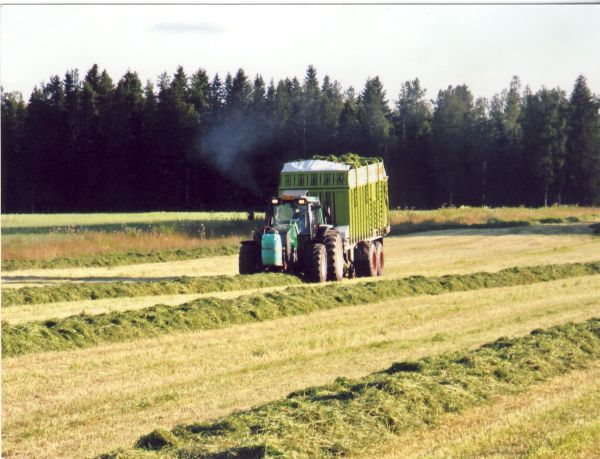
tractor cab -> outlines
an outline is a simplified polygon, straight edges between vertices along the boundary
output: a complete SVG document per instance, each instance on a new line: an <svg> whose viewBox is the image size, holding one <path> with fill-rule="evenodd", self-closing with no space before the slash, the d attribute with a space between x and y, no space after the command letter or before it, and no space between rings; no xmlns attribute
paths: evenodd
<svg viewBox="0 0 600 459"><path fill-rule="evenodd" d="M269 210L267 213L267 226L274 228L281 232L287 232L291 227L295 227L297 236L313 236L320 225L324 224L323 212L318 198L305 196L283 195L280 198L271 198Z"/></svg>

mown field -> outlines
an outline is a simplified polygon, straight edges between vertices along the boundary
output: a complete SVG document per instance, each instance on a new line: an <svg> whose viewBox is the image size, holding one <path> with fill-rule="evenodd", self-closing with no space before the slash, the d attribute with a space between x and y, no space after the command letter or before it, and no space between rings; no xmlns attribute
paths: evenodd
<svg viewBox="0 0 600 459"><path fill-rule="evenodd" d="M597 457L600 437L600 240L592 226L600 221L600 208L555 207L546 209L443 209L436 211L393 211L393 235L385 240L386 272L384 277L315 285L284 274L236 275L237 259L234 248L258 222L247 222L243 214L182 213L2 216L2 383L2 454L6 457L330 457Z"/></svg>

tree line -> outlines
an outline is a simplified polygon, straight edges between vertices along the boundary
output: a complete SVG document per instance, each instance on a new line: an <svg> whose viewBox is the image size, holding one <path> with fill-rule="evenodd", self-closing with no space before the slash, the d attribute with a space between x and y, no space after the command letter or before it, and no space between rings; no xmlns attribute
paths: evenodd
<svg viewBox="0 0 600 459"><path fill-rule="evenodd" d="M369 78L360 93L351 87L345 90L327 75L320 81L315 68L310 65L302 82L295 77L267 83L259 74L253 80L241 69L222 78L217 74L211 78L203 68L188 76L180 66L172 76L162 73L155 88L151 81L143 85L137 73L129 71L116 83L95 64L81 79L76 69L35 88L27 102L16 92L2 92L2 207L4 212L44 212L226 209L256 207L275 190L282 162L323 154L351 152L384 158L390 181L391 207L431 208L446 205L546 205L554 203L600 204L600 101L590 90L583 75L578 77L569 96L560 88L533 91L514 77L507 88L490 99L475 98L467 85L449 86L430 101L418 79L403 83L396 101L391 105L380 78Z"/></svg>

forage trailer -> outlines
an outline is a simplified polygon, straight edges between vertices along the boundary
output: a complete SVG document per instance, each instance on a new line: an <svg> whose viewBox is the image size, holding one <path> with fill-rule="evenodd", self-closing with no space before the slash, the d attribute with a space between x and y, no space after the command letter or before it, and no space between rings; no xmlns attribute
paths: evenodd
<svg viewBox="0 0 600 459"><path fill-rule="evenodd" d="M328 280L341 280L345 274L349 277L382 275L384 267L383 237L390 232L388 204L388 179L381 158L365 158L352 154L347 154L340 157L322 157L285 163L280 174L278 195L269 201L264 226L254 233L252 240L243 241L240 249L239 264L240 274L248 274L269 270L302 272L307 279L317 282Z"/></svg>

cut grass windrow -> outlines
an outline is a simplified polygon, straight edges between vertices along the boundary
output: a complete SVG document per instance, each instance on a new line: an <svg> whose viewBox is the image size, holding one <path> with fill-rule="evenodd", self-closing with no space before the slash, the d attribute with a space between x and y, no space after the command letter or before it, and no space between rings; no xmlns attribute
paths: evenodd
<svg viewBox="0 0 600 459"><path fill-rule="evenodd" d="M338 307L372 303L393 298L426 294L433 295L450 292L529 284L572 277L600 274L600 262L592 262L504 269L495 273L478 273L427 278L422 276L414 276L398 280L392 279L353 285L333 283L322 287L291 287L282 292L261 293L230 299L203 298L177 306L158 305L138 310L120 311L95 315L82 314L65 318L11 325L7 323L2 323L2 356L15 356L36 352L65 350L92 346L102 343L115 342L176 332L221 328L237 324L269 320L287 316L306 314Z"/></svg>
<svg viewBox="0 0 600 459"><path fill-rule="evenodd" d="M39 304L84 300L93 300L105 298L133 297L158 295L203 294L213 292L243 290L257 288L298 284L303 283L299 277L278 273L262 273L253 275L219 276L183 277L171 280L152 282L145 281L133 282L124 282L120 281L108 282L67 283L56 285L37 287L24 287L17 289L3 289L2 294L2 306L6 307L22 305Z"/></svg>
<svg viewBox="0 0 600 459"><path fill-rule="evenodd" d="M489 401L496 396L521 392L529 386L575 369L583 368L600 358L600 318L576 324L571 323L544 330L536 329L526 336L512 339L502 338L471 351L452 352L419 360L399 362L385 370L359 379L338 378L333 384L292 392L287 398L233 413L217 421L177 426L172 431L156 430L140 438L132 451L121 450L101 456L105 459L149 456L199 458L336 457L362 453L404 431L434 425L447 413L457 413Z"/></svg>
<svg viewBox="0 0 600 459"><path fill-rule="evenodd" d="M238 254L239 249L239 243L225 245L213 244L190 249L176 249L153 251L132 251L71 257L63 257L47 259L2 259L2 271L10 271L28 269L48 269L74 267L104 267L128 265L132 264L155 263L184 260Z"/></svg>

